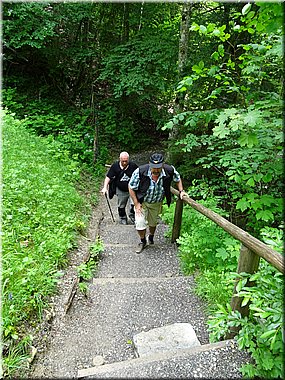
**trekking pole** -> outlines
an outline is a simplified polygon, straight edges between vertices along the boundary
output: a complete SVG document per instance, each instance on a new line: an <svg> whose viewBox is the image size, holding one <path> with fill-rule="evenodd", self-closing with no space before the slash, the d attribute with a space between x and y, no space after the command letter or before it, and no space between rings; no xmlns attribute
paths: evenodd
<svg viewBox="0 0 285 380"><path fill-rule="evenodd" d="M106 199L109 209L113 222L115 222L114 216L112 211L111 208L110 203L106 192L105 195Z"/></svg>

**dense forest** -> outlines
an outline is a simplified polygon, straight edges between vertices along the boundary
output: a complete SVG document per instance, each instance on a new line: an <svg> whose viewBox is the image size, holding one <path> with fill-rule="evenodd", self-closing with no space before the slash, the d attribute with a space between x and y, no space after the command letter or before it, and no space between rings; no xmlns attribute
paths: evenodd
<svg viewBox="0 0 285 380"><path fill-rule="evenodd" d="M21 356L25 359L29 343L23 331L23 319L29 319L33 313L41 313L55 284L59 269L66 264L65 254L73 246L77 233L88 223L74 215L78 204L87 213L88 207L77 194L78 189L102 179L103 165L117 157L119 151L126 150L130 153L153 149L167 152L166 157L180 172L189 195L225 217L281 253L283 232L282 205L282 155L283 145L282 122L282 102L284 95L283 68L283 24L284 4L280 2L144 2L106 3L86 2L3 2L2 53L3 162L3 301L4 369L9 376L21 365ZM210 305L211 314L216 312L218 303L222 305L209 327L214 339L221 339L226 332L226 320L241 327L238 343L252 353L255 363L243 369L244 375L274 378L282 377L282 280L279 273L263 263L260 273L254 280L260 281L259 292L253 294L247 289L240 289L253 306L249 320L244 324L226 308L229 294L225 270L235 271L238 252L237 243L193 211L188 210L187 222L182 227L180 242L180 258L185 274L197 273L198 293L199 283L218 284L219 294L200 294L208 301L215 299L215 305ZM44 239L32 233L46 233L41 224L42 215L49 213L52 222L62 231L62 241L56 240L58 256L45 265L52 279L36 293L31 289L36 286L21 277L35 263L31 249L38 249L37 254L53 249L45 234L46 248L38 243ZM21 304L32 295L33 302L23 312ZM165 211L165 220L171 220L173 208ZM48 166L50 175L40 177ZM225 327L214 332L218 322ZM50 204L58 192L57 204ZM61 209L62 215L48 210L52 210ZM33 244L28 243L33 234ZM33 272L31 278L39 276Z"/></svg>

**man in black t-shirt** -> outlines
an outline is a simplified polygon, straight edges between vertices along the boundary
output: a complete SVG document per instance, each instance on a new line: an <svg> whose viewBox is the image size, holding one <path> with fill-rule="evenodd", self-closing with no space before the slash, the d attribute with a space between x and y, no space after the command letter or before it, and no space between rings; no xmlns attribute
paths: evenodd
<svg viewBox="0 0 285 380"><path fill-rule="evenodd" d="M114 162L111 166L105 178L103 187L101 191L104 195L108 191L110 200L115 194L117 195L118 205L118 212L120 219L120 224L127 224L126 206L129 200L130 202L130 208L129 217L132 224L134 223L135 219L134 205L132 200L129 195L128 186L131 177L134 170L138 167L137 164L129 160L129 154L126 152L121 152L118 161Z"/></svg>

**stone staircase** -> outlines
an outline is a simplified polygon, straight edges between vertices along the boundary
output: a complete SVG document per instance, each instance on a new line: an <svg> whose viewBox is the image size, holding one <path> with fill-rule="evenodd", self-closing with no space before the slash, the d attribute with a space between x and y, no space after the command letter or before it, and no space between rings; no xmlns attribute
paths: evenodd
<svg viewBox="0 0 285 380"><path fill-rule="evenodd" d="M218 379L242 378L238 368L249 360L247 355L239 351L233 341L227 341L209 344L204 304L194 293L194 279L190 276L184 276L180 272L176 246L165 237L166 227L162 222L158 225L154 246L149 246L140 254L135 253L139 238L133 225L121 225L112 221L105 199L102 197L98 215L99 226L93 226L85 241L93 245L98 233L103 243L104 249L94 278L88 285L88 296L86 297L78 290L67 313L64 308L65 300L64 292L59 298L62 302L56 302L59 308L53 321L49 335L49 344L47 350L38 352L30 378L36 379L51 378L65 379L74 378L151 378L178 378L191 379L195 378ZM115 197L110 203L117 218ZM85 255L86 246L83 251L75 254ZM71 268L75 273L77 267Z"/></svg>
<svg viewBox="0 0 285 380"><path fill-rule="evenodd" d="M168 241L164 236L167 228L163 223L159 223L155 237L155 244L146 248L141 254L135 254L135 248L139 241L137 233L133 225L121 225L113 222L107 208L100 226L100 236L104 245L104 249L95 278L89 288L89 296L92 301L92 308L87 315L83 314L81 322L87 324L92 319L92 331L88 329L83 339L90 348L90 360L78 367L77 378L217 378L242 378L239 367L248 360L247 355L239 351L232 340L209 344L204 306L200 299L193 292L194 283L192 276L186 277L180 272L176 246ZM110 202L116 217L116 198Z"/></svg>

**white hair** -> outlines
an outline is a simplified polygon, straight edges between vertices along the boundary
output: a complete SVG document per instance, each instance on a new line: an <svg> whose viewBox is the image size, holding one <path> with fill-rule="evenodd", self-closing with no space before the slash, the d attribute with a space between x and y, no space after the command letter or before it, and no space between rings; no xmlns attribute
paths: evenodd
<svg viewBox="0 0 285 380"><path fill-rule="evenodd" d="M128 152L124 152L126 151L120 153L120 159L125 156L125 157L129 158L129 156Z"/></svg>

